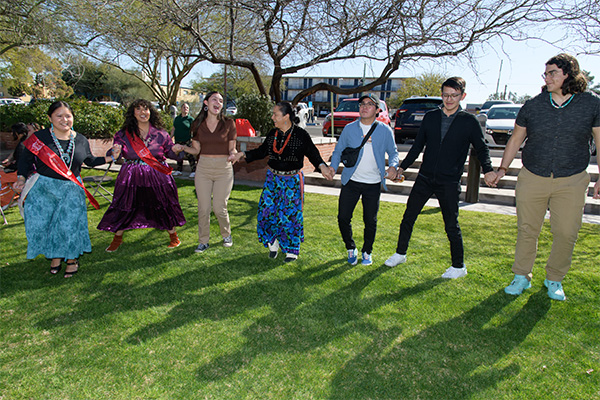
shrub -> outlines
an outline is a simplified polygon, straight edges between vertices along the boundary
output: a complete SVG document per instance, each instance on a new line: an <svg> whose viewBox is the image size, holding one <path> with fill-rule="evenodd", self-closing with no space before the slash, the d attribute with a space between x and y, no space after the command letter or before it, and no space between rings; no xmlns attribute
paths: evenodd
<svg viewBox="0 0 600 400"><path fill-rule="evenodd" d="M123 122L124 109L111 107L95 103L91 103L84 99L70 99L65 101L72 107L74 115L74 124L73 129L77 132L82 134L88 138L112 138L115 133L119 130ZM33 103L28 105L11 104L0 107L0 130L5 131L10 131L11 126L17 122L26 122L24 123L36 122L41 125L48 126L49 122L47 115L48 108L54 100L38 100Z"/></svg>
<svg viewBox="0 0 600 400"><path fill-rule="evenodd" d="M258 130L261 136L265 136L273 127L274 125L271 117L274 104L268 97L256 94L243 94L237 101L237 113L235 117L238 118L248 119L257 132Z"/></svg>

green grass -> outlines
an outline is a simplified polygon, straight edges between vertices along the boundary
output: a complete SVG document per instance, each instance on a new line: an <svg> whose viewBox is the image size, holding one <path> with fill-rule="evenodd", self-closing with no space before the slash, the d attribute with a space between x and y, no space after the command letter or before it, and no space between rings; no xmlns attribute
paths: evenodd
<svg viewBox="0 0 600 400"><path fill-rule="evenodd" d="M108 204L100 197L101 210L88 209L93 252L81 258L81 272L72 280L50 275L46 259L25 260L26 244L23 223L15 208L8 211L9 225L1 227L0 310L0 399L527 399L600 399L600 291L598 237L600 226L583 224L573 258L573 267L564 282L567 302L550 301L543 286L544 263L549 254L551 235L547 225L542 232L532 288L519 297L505 295L502 288L509 283L516 232L516 217L472 212L460 212L469 276L452 282L439 278L451 261L439 209L427 208L417 221L406 264L392 269L382 264L394 251L404 204L381 203L373 266L348 266L337 224L337 197L307 194L305 200L305 240L298 261L288 264L267 258L267 251L257 240L255 228L259 188L235 186L229 205L235 247L222 248L216 219L211 221L211 248L201 256L193 252L197 244L196 201L192 181L178 180L179 195L188 223L178 230L183 243L178 249L167 249L168 233L154 230L126 231L124 243L116 253L103 252L113 235L95 229ZM355 211L354 226L357 243L362 244L361 206Z"/></svg>

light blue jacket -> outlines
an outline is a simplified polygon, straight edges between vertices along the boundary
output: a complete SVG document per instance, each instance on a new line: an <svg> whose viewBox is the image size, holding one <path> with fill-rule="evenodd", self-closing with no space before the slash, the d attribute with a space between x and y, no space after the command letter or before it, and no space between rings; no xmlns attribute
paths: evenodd
<svg viewBox="0 0 600 400"><path fill-rule="evenodd" d="M376 127L371 136L373 150L377 166L381 174L381 180L383 187L387 190L385 183L386 170L385 153L388 153L388 162L389 166L397 167L399 163L399 157L393 133L391 129L386 125L377 121L378 126ZM363 139L363 132L360 126L360 119L359 119L345 126L340 136L333 153L332 154L330 166L335 170L339 167L342 152L346 147L354 148L359 147ZM343 185L347 184L351 178L362 157L364 151L364 147L359 154L358 160L354 167L344 167L341 177Z"/></svg>

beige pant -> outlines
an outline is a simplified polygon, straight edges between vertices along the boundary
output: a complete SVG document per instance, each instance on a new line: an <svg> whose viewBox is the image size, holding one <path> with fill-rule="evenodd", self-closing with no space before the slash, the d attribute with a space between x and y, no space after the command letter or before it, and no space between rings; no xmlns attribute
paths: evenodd
<svg viewBox="0 0 600 400"><path fill-rule="evenodd" d="M212 199L212 209L219 223L221 236L226 237L231 235L230 222L227 208L227 204L233 185L234 178L232 164L227 161L227 157L211 158L201 156L198 161L195 178L195 186L197 195L198 205L199 243L209 244L210 230L210 223L211 201Z"/></svg>
<svg viewBox="0 0 600 400"><path fill-rule="evenodd" d="M546 279L561 282L570 268L573 251L582 222L582 216L590 178L586 171L572 176L563 178L541 177L534 174L523 167L519 174L516 189L516 196L518 227L518 233L515 254L515 261L511 270L516 274L526 276L531 280L533 267L536 256L538 239L543 225L546 210L550 209L550 221L553 240L551 252L546 265Z"/></svg>

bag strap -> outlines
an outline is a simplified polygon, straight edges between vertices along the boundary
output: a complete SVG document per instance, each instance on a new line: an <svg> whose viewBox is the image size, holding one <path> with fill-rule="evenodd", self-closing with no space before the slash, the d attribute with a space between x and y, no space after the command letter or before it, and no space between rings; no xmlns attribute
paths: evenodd
<svg viewBox="0 0 600 400"><path fill-rule="evenodd" d="M364 138L361 144L358 148L359 150L364 146L375 129L377 127L378 123L377 121L373 121L375 122L372 124L370 129L367 134Z"/></svg>

